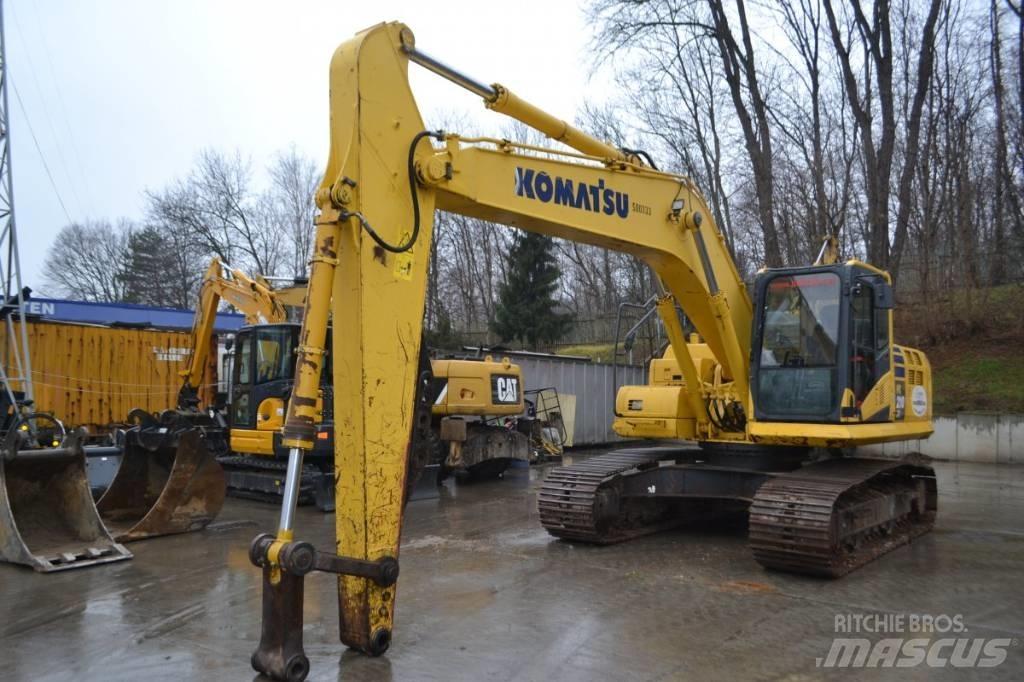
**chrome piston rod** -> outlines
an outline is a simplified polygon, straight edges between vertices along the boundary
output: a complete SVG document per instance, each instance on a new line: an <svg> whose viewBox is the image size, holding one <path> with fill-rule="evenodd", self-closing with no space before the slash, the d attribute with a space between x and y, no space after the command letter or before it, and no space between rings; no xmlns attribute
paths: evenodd
<svg viewBox="0 0 1024 682"><path fill-rule="evenodd" d="M402 49L410 60L489 101L495 100L499 94L493 87L482 83L462 73L431 56L417 49L413 45L403 44Z"/></svg>
<svg viewBox="0 0 1024 682"><path fill-rule="evenodd" d="M517 120L553 139L588 155L620 162L630 162L626 152L596 138L520 98L499 84L489 85L480 82L416 48L411 33L404 29L401 36L401 49L409 60L481 97L488 108Z"/></svg>
<svg viewBox="0 0 1024 682"><path fill-rule="evenodd" d="M292 530L294 515L298 500L304 454L302 448L292 447L289 453L285 484L283 494L279 530Z"/></svg>

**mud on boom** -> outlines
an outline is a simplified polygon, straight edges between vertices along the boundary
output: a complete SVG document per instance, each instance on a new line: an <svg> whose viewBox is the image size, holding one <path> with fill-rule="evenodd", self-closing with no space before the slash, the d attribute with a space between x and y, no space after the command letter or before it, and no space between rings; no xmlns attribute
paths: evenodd
<svg viewBox="0 0 1024 682"><path fill-rule="evenodd" d="M652 267L664 289L658 307L671 347L651 369L650 385L623 388L618 395L616 428L622 435L696 443L616 452L552 471L538 496L542 524L556 536L585 542L612 543L672 525L720 504L750 505L753 556L767 567L836 576L930 528L936 508L934 474L925 464L844 457L841 453L860 444L923 437L930 433L931 376L924 354L893 342L890 277L865 263L824 258L817 266L762 271L750 298L701 194L688 178L654 169L646 156L605 143L524 101L503 86L477 82L419 51L407 26L393 22L370 27L336 49L330 68L331 142L328 167L317 194L316 236L296 376L282 436L291 456L279 530L254 539L250 558L264 570L263 635L252 661L255 668L279 679L301 680L309 670L301 645L303 576L314 569L338 574L341 642L375 656L385 652L391 642L404 488L420 460L421 435L429 425L429 366L421 352L421 326L435 208L633 254ZM293 535L294 487L305 452L313 448L315 406L330 312L347 330L333 335L337 484L337 547L322 553ZM565 145L556 150L497 139L427 131L408 86L407 70L410 60L480 95L486 107L514 118ZM675 306L683 309L700 336L685 337Z"/></svg>

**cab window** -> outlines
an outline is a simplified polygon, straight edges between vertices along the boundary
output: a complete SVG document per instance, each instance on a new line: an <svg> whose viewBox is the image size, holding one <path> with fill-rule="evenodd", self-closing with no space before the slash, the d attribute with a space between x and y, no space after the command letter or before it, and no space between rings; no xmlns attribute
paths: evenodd
<svg viewBox="0 0 1024 682"><path fill-rule="evenodd" d="M835 365L839 334L839 278L831 273L776 277L769 285L767 291L761 363L761 367L825 367Z"/></svg>
<svg viewBox="0 0 1024 682"><path fill-rule="evenodd" d="M264 383L281 379L289 379L293 378L294 356L294 338L291 327L271 327L257 330L255 347L256 357L256 383Z"/></svg>
<svg viewBox="0 0 1024 682"><path fill-rule="evenodd" d="M840 335L840 278L832 271L797 275L778 275L768 282L761 314L762 329L756 397L759 411L778 419L824 419L836 409L838 351Z"/></svg>
<svg viewBox="0 0 1024 682"><path fill-rule="evenodd" d="M247 384L251 382L251 370L252 338L250 334L239 334L236 341L237 347L236 364L238 368L237 379L237 384Z"/></svg>

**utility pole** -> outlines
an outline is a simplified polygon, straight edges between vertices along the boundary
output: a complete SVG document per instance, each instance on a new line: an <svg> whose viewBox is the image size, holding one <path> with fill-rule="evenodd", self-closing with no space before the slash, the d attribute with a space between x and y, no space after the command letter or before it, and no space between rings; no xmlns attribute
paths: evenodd
<svg viewBox="0 0 1024 682"><path fill-rule="evenodd" d="M2 312L4 329L3 356L0 360L0 381L3 385L3 391L12 406L18 404L18 398L28 403L34 399L31 365L25 311L25 299L20 266L19 246L17 236L12 179L8 94L9 74L6 53L6 37L3 14L3 2L0 0L0 259L0 278L3 288ZM18 397L15 392L15 386L23 395Z"/></svg>

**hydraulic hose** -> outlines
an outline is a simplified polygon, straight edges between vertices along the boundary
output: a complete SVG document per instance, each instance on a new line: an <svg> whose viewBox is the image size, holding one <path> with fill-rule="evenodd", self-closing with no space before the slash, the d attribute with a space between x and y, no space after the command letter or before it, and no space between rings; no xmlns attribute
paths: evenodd
<svg viewBox="0 0 1024 682"><path fill-rule="evenodd" d="M402 253L408 251L416 243L420 228L420 215L415 168L415 151L419 141L427 137L431 137L440 141L443 137L443 131L421 131L415 135L409 149L407 165L409 184L413 209L413 229L407 241L400 245L393 245L384 240L373 228L367 219L359 212L343 212L342 218L353 217L357 219L370 237L383 249L392 253Z"/></svg>

